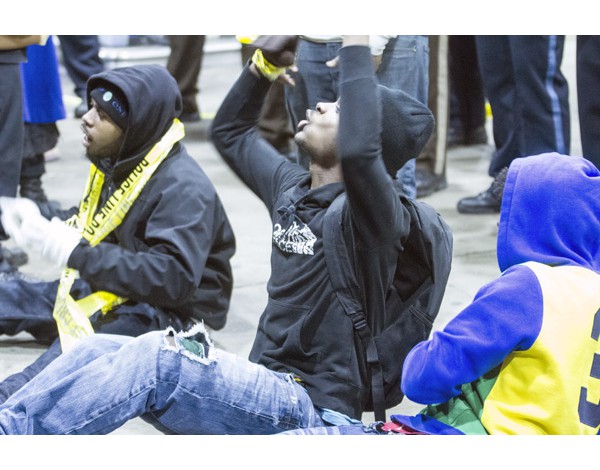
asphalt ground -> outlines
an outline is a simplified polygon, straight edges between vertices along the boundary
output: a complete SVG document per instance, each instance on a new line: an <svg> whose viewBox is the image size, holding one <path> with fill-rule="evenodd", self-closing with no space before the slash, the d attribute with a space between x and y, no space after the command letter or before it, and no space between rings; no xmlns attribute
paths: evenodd
<svg viewBox="0 0 600 470"><path fill-rule="evenodd" d="M200 78L198 100L203 118L201 122L186 125L185 143L191 155L197 159L214 183L227 211L237 238L237 251L232 261L235 281L228 322L224 329L213 333L213 339L221 348L246 356L250 349L258 320L266 301L265 286L269 275L270 223L267 212L260 201L249 191L221 160L208 137L210 122L222 99L242 68L239 50L233 37L209 37ZM453 265L445 297L433 330L440 329L470 301L480 286L499 275L495 252L498 216L494 215L461 215L456 210L456 203L462 197L474 195L487 188L491 181L487 171L493 148L490 144L449 149L447 171L448 188L422 199L437 209L451 227L454 237ZM47 163L43 184L48 197L66 207L76 206L81 195L89 167L83 153L80 120L74 118L73 112L79 101L74 95L71 82L61 65L61 73L67 117L58 123L61 135L57 151L59 158ZM14 337L0 336L0 379L24 368L44 350L26 333ZM103 55L110 67L152 62L165 65L168 48L161 46L103 48ZM575 37L570 35L567 40L563 69L571 87L572 154L581 154L580 148L575 81ZM23 272L41 279L57 279L60 273L40 259L30 255L30 262L21 268ZM140 419L135 419L113 433L121 435L148 435L160 433ZM421 406L406 400L389 412L416 413ZM491 143L491 119L488 120L488 136ZM367 413L362 419L367 422L372 418Z"/></svg>

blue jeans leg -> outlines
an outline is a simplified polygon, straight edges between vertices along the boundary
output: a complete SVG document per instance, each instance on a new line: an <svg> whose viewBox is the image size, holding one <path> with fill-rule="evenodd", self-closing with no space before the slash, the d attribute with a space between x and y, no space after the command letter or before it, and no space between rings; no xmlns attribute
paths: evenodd
<svg viewBox="0 0 600 470"><path fill-rule="evenodd" d="M98 334L85 339L74 349L56 359L30 382L8 399L0 409L0 431L9 434L102 434L111 432L132 418L140 416L156 425L163 432L177 434L270 434L300 428L324 425L305 391L289 374L277 373L209 345L197 340L199 335L186 337L169 329L162 332L152 332L136 338Z"/></svg>
<svg viewBox="0 0 600 470"><path fill-rule="evenodd" d="M429 66L429 48L427 36L411 35L401 35L389 40L383 52L381 63L377 71L377 77L380 84L392 89L399 89L412 96L426 105L427 103L429 76L428 70ZM397 172L397 177L402 185L403 191L408 197L416 198L416 178L415 173L416 165L415 157L409 161Z"/></svg>

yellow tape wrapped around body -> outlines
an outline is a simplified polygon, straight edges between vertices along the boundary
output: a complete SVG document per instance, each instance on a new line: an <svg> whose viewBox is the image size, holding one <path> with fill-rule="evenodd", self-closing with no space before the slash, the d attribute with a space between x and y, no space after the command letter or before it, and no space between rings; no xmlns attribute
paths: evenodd
<svg viewBox="0 0 600 470"><path fill-rule="evenodd" d="M174 145L185 136L184 125L176 118L171 127L160 141L156 144L110 197L99 211L96 211L105 176L92 164L78 213L67 221L68 224L78 229L91 246L96 246L123 221L128 211L154 172L166 157ZM61 345L63 352L71 348L82 338L94 333L89 317L98 311L106 313L128 299L103 291L95 292L82 299L74 300L69 293L78 274L73 268L65 268L61 276L53 312L53 316L57 324Z"/></svg>

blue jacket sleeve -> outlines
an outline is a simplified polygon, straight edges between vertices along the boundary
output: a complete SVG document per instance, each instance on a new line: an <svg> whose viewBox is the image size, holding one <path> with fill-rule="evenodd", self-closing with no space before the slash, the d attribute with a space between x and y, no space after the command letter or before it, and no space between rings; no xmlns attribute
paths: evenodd
<svg viewBox="0 0 600 470"><path fill-rule="evenodd" d="M471 304L464 309L439 332L435 332L430 340L420 343L409 353L403 367L402 390L410 400L424 404L437 404L442 403L459 394L462 384L470 383L501 363L513 350L525 350L533 344L541 328L543 312L543 300L540 286L533 272L525 266L518 265L509 269L499 278L482 287Z"/></svg>

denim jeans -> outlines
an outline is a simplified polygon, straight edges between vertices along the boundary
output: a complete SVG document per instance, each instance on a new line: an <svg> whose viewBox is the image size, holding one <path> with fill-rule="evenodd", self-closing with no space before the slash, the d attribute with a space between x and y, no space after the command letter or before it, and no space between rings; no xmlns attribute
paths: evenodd
<svg viewBox="0 0 600 470"><path fill-rule="evenodd" d="M4 402L9 396L34 377L59 355L61 351L56 324L52 314L58 285L58 281L48 282L33 282L17 279L0 283L0 334L13 335L25 331L33 335L37 341L50 345L49 349L25 369L10 376L0 382L0 403ZM183 327L181 321L173 315L142 303L126 303L117 307L114 311L107 314L96 313L91 318L95 332L135 336L151 331L165 329L168 325L177 328ZM71 291L74 298L81 298L91 293L91 288L83 279L77 279Z"/></svg>
<svg viewBox="0 0 600 470"><path fill-rule="evenodd" d="M115 335L97 334L82 340L80 344L58 358L26 385L8 399L0 408L0 432L7 434L106 434L118 428L130 419L140 416L166 434L271 434L300 428L322 426L323 422L305 390L291 375L272 371L222 350L214 348L200 323L187 333L177 333L172 329L148 333L135 338Z"/></svg>
<svg viewBox="0 0 600 470"><path fill-rule="evenodd" d="M413 35L401 35L390 39L383 52L381 63L377 71L377 77L380 84L392 89L399 89L427 105L429 78L429 49L427 36ZM405 194L409 197L416 198L416 181L415 170L416 164L415 160L418 155L414 155L413 159L409 160L397 173L397 177L401 183Z"/></svg>

